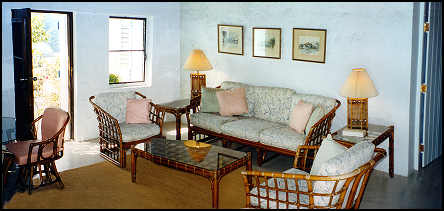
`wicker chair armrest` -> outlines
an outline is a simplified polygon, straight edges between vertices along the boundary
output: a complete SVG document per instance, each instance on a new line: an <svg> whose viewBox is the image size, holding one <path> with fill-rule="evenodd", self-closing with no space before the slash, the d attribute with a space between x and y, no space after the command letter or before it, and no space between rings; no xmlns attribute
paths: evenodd
<svg viewBox="0 0 444 211"><path fill-rule="evenodd" d="M160 134L162 134L162 130L165 114L165 112L167 108L161 105L150 102L151 108L149 112L149 118L153 123L157 124L160 128Z"/></svg>
<svg viewBox="0 0 444 211"><path fill-rule="evenodd" d="M27 159L27 163L30 164L31 162L31 158L33 149L36 147L38 147L38 152L36 162L50 158L54 158L56 157L58 152L57 150L58 136L55 136L51 138L43 141L35 142L31 143L29 146ZM43 157L43 151L45 147L52 147L52 152L51 156L47 157Z"/></svg>
<svg viewBox="0 0 444 211"><path fill-rule="evenodd" d="M306 137L304 145L320 145L323 139L323 136L325 136L330 132L332 121L335 116L335 114L336 110L340 107L341 103L340 101L336 100L336 106L332 109L326 114L317 122L311 127L309 132L307 136Z"/></svg>
<svg viewBox="0 0 444 211"><path fill-rule="evenodd" d="M31 131L35 140L37 137L37 130L36 126L37 122L43 118L43 115L40 115L40 116L36 118L36 119L31 122Z"/></svg>
<svg viewBox="0 0 444 211"><path fill-rule="evenodd" d="M310 172L313 162L320 147L320 145L316 145L312 146L308 145L301 145L297 148L296 152L293 167L307 172Z"/></svg>

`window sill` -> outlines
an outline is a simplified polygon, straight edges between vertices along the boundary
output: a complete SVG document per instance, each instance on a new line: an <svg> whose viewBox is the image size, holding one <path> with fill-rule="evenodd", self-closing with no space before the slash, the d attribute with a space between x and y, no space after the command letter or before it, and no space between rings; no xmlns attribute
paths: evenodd
<svg viewBox="0 0 444 211"><path fill-rule="evenodd" d="M145 82L135 82L137 83L133 83L117 84L108 84L111 89L128 88L147 88L150 86Z"/></svg>

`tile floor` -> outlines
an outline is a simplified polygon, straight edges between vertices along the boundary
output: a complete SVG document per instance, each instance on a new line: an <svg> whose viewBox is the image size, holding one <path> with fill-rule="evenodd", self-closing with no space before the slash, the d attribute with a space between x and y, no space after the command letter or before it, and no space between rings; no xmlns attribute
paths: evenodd
<svg viewBox="0 0 444 211"><path fill-rule="evenodd" d="M370 209L374 208L378 209L387 208L391 209L404 208L411 208L415 209L422 208L442 208L442 157L432 163L421 172L416 172L407 177L396 175L392 178L385 172L374 170L370 178L361 203L360 209ZM65 143L65 153L63 157L55 163L60 171L81 167L103 161L103 160L98 154L98 145L95 139L86 141L73 141ZM250 147L244 147L241 151L252 151L253 169L268 171L282 171L292 167L293 157L280 155L259 167L255 164L256 156L255 149ZM164 134L169 138L175 139L175 122L166 122L164 129ZM185 124L181 131L182 135L182 139L187 139L187 129Z"/></svg>

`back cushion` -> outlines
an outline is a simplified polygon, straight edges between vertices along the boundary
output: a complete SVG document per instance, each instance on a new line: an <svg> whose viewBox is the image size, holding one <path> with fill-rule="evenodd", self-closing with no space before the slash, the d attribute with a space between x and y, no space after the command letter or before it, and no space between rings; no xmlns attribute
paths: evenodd
<svg viewBox="0 0 444 211"><path fill-rule="evenodd" d="M94 100L93 101L112 116L117 119L119 123L127 121L126 120L126 111L127 99L135 99L136 95L134 91L128 91L126 92L107 92L98 94Z"/></svg>
<svg viewBox="0 0 444 211"><path fill-rule="evenodd" d="M225 81L221 84L221 88L224 89L229 89L241 87L245 88L246 93L246 97L248 109L248 113L240 115L243 116L254 117L254 101L253 97L252 90L250 87L250 85L238 82L229 81Z"/></svg>
<svg viewBox="0 0 444 211"><path fill-rule="evenodd" d="M44 111L42 120L41 124L42 140L46 140L52 137L63 127L65 122L68 117L68 113L65 111L59 108L46 108ZM62 146L62 142L64 137L64 133L63 133L59 136L58 143L59 150Z"/></svg>

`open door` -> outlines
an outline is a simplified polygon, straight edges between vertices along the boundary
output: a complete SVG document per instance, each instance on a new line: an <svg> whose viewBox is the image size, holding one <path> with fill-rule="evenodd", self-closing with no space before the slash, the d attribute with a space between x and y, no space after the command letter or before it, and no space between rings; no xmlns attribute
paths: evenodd
<svg viewBox="0 0 444 211"><path fill-rule="evenodd" d="M41 138L40 125L37 125L37 137L32 137L30 130L32 121L39 116L43 114L44 109L48 107L58 107L70 113L71 117L65 132L65 137L72 139L73 131L73 97L72 26L72 12L65 12L37 10L27 9L13 9L12 12L14 63L15 89L15 101L17 140L25 140Z"/></svg>

